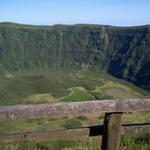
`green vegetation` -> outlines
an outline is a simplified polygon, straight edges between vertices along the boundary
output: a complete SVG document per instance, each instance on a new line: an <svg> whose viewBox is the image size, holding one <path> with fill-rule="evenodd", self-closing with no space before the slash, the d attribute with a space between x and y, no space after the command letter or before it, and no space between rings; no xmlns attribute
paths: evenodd
<svg viewBox="0 0 150 150"><path fill-rule="evenodd" d="M81 101L88 100L101 99L105 99L120 98L120 91L118 93L118 89L122 91L124 92L125 96L145 97L149 97L149 92L140 89L130 84L107 75L103 72L98 71L97 69L93 70L88 69L84 66L80 71L56 70L48 70L50 71L43 70L18 72L8 73L4 73L2 78L0 80L1 84L0 85L0 104L10 104L43 103L55 103L61 101L75 101L79 100ZM88 116L77 116L76 118L72 118L69 116L62 118L42 118L26 120L21 120L13 122L0 122L0 133L3 134L10 133L14 133L22 131L44 131L55 130L64 128L68 129L73 128L98 124L103 122L103 116L86 115ZM23 149L46 149L50 150L54 148L59 150L66 149L70 150L83 149L89 148L95 150L99 148L99 140L97 140L97 144L83 138L79 140L73 139L70 143L65 136L66 140L60 141L55 140L55 142L51 141L46 143L38 143L15 145L6 145L8 146L0 145L1 150L2 149L18 150ZM141 114L137 115L133 114L125 114L124 117L123 122L130 123L138 121L143 122L150 122L149 117L150 118L148 114ZM124 140L124 145L122 143L122 147L127 143L129 147L131 147L130 142ZM117 91L115 92L108 91L108 89L117 89ZM138 147L139 144L134 144L134 147ZM141 145L145 148L147 144ZM113 92L116 95L112 95Z"/></svg>
<svg viewBox="0 0 150 150"><path fill-rule="evenodd" d="M62 100L66 102L71 101L83 101L94 100L95 98L95 97L91 95L82 89L77 88L73 88L75 89L72 89L72 91L70 95L63 98Z"/></svg>
<svg viewBox="0 0 150 150"><path fill-rule="evenodd" d="M1 23L0 26L0 105L28 104L65 102L94 100L126 98L146 98L150 97L150 55L149 51L150 41L150 26L132 27L120 27L93 25L73 25L69 26L65 25L45 26L22 25L13 23ZM13 122L0 122L0 134L10 133L14 133L22 131L45 131L65 128L67 129L99 124L103 122L103 115L99 116L90 114L85 116L78 116L73 118L69 115L63 118L42 118L25 120L21 120ZM47 142L16 145L0 145L0 149L9 150L26 150L30 149L39 150L79 150L86 149L95 150L99 149L99 137L96 139L90 138L89 140L82 138L78 140L75 139L69 140L65 136L64 140L54 140ZM149 150L150 140L148 135L140 137L133 137L123 136L120 150ZM123 123L150 122L150 116L147 112L140 114L124 114ZM142 89L135 86L135 85L144 88Z"/></svg>
<svg viewBox="0 0 150 150"><path fill-rule="evenodd" d="M85 116L81 115L76 118L83 121L84 121L89 119Z"/></svg>
<svg viewBox="0 0 150 150"><path fill-rule="evenodd" d="M96 142L94 141L95 139L90 142L92 143L86 143L86 144L81 142L77 142L69 140L54 140L47 142L37 143L27 144L23 144L17 145L19 144L13 145L0 145L0 149L3 150L88 150L86 149L95 150L99 150L100 148L100 146L98 142L100 140L96 139ZM120 150L150 150L150 146L149 148L150 142L149 135L144 135L141 137L139 136L135 137L123 136L121 140Z"/></svg>
<svg viewBox="0 0 150 150"><path fill-rule="evenodd" d="M116 77L122 78L135 84L145 89L149 89L150 77L150 55L149 51L150 39L150 26L132 27L115 27L111 26L91 25L73 25L69 26L65 25L45 26L37 26L25 25L6 23L0 23L0 72L6 71L8 72L19 71L37 69L47 69L45 70L54 69L73 69L80 70L82 66L86 66L90 68L97 68L103 70Z"/></svg>
<svg viewBox="0 0 150 150"><path fill-rule="evenodd" d="M67 129L78 128L82 127L82 122L78 119L74 118L70 120L69 119L66 123L65 121L64 127Z"/></svg>
<svg viewBox="0 0 150 150"><path fill-rule="evenodd" d="M35 103L33 104L40 103L55 103L61 101L80 101L100 99L124 98L138 98L136 97L144 98L149 97L150 93L146 91L140 89L130 84L116 79L108 75L95 69L94 71L84 68L79 71L59 70L41 70L18 72L9 73L5 73L1 79L0 77L0 104L26 104Z"/></svg>
<svg viewBox="0 0 150 150"><path fill-rule="evenodd" d="M113 98L118 98L122 99L121 98L125 99L127 98L132 99L139 98L143 98L143 94L140 93L135 90L134 90L129 87L124 85L125 84L120 84L119 82L113 81L114 82L110 81L105 82L107 81L104 82L106 83L102 86L98 87L97 86L95 91L100 93L104 95L108 95L112 97Z"/></svg>
<svg viewBox="0 0 150 150"><path fill-rule="evenodd" d="M17 145L19 144L13 145L0 145L0 149L3 150L65 150L66 148L77 147L78 147L78 143L74 141L68 140L63 140L55 141L57 140L52 140L52 141L40 143L24 144Z"/></svg>
<svg viewBox="0 0 150 150"><path fill-rule="evenodd" d="M147 135L133 137L131 136L123 136L121 140L120 150L126 150L124 149L133 150L150 150L150 136L146 134Z"/></svg>

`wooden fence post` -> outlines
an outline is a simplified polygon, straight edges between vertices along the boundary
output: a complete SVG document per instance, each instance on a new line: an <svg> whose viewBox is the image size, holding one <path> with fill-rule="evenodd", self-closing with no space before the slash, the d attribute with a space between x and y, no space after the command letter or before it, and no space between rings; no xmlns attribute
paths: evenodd
<svg viewBox="0 0 150 150"><path fill-rule="evenodd" d="M123 113L107 113L105 114L104 123L103 129L102 142L102 150L119 150L120 141L121 129L121 117Z"/></svg>

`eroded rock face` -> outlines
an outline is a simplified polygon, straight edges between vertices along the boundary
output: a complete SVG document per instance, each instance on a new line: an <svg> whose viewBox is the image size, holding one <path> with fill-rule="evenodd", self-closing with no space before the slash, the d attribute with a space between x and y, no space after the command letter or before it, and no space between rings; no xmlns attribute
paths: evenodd
<svg viewBox="0 0 150 150"><path fill-rule="evenodd" d="M110 26L90 25L71 25L73 26L58 25L49 27L39 26L28 26L15 24L1 23L0 26L0 69L9 71L26 70L34 68L43 68L47 69L52 68L70 68L79 69L83 64L91 67L95 66L101 69L105 70L109 73L119 78L123 78L132 82L139 86L150 90L150 26L132 27L114 27Z"/></svg>

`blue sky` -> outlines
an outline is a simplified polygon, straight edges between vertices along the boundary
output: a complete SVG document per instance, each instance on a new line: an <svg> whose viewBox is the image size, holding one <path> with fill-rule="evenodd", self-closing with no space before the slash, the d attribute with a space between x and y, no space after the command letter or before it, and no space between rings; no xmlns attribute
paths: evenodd
<svg viewBox="0 0 150 150"><path fill-rule="evenodd" d="M124 26L150 24L150 0L0 0L0 22L15 22L27 24L43 25L64 24L89 23L87 24L102 24L119 25Z"/></svg>

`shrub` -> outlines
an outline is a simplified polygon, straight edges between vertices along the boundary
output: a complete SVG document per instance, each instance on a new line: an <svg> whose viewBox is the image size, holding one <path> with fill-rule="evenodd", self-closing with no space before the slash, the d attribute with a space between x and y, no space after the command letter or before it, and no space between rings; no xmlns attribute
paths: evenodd
<svg viewBox="0 0 150 150"><path fill-rule="evenodd" d="M83 121L89 119L85 116L81 115L76 118Z"/></svg>
<svg viewBox="0 0 150 150"><path fill-rule="evenodd" d="M71 119L65 122L64 126L66 129L77 128L82 127L82 122L78 119L74 118L72 119Z"/></svg>
<svg viewBox="0 0 150 150"><path fill-rule="evenodd" d="M104 115L100 115L98 118L99 120L103 120L104 119Z"/></svg>

